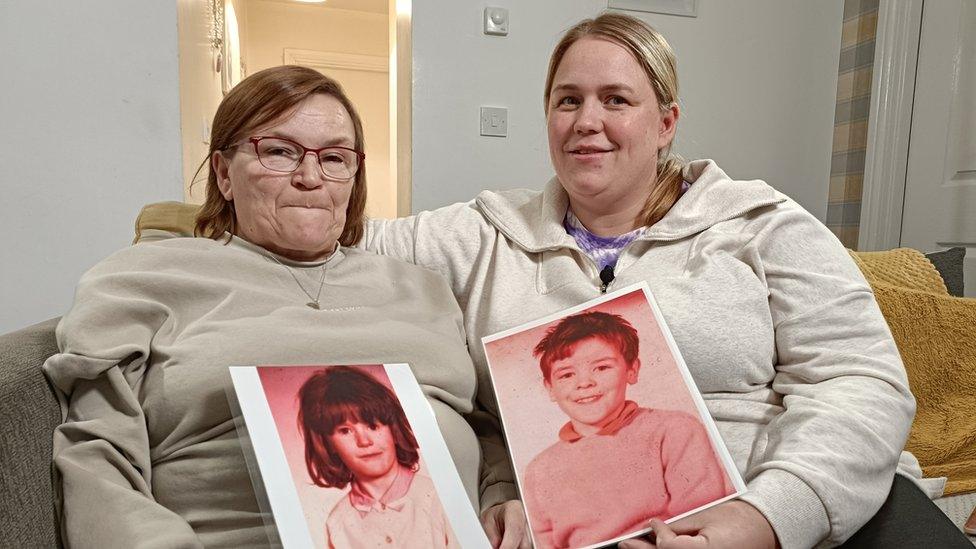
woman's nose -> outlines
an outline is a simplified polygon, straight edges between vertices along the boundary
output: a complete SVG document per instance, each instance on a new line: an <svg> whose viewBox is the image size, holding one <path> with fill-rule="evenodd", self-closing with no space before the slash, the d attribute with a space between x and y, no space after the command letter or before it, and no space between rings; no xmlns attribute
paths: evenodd
<svg viewBox="0 0 976 549"><path fill-rule="evenodd" d="M318 156L309 150L301 160L298 167L293 173L293 182L297 185L310 189L316 188L322 186L324 182L324 176Z"/></svg>
<svg viewBox="0 0 976 549"><path fill-rule="evenodd" d="M598 102L592 101L584 101L576 112L577 116L574 125L574 129L577 133L584 134L596 133L602 130L603 125L602 114L602 110Z"/></svg>

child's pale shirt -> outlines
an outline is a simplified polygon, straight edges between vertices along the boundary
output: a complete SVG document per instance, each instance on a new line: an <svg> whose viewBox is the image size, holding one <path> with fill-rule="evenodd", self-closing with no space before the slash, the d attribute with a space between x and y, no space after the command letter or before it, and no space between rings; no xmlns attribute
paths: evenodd
<svg viewBox="0 0 976 549"><path fill-rule="evenodd" d="M326 522L328 547L340 549L372 548L383 547L413 549L460 548L444 512L431 479L400 466L398 475L390 489L378 500L373 499L353 482L349 494L340 500L332 510Z"/></svg>

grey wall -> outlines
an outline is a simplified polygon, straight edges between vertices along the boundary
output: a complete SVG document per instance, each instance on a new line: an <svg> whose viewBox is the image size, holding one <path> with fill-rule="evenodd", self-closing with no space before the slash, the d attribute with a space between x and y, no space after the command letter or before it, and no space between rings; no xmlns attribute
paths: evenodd
<svg viewBox="0 0 976 549"><path fill-rule="evenodd" d="M552 174L549 160L542 94L549 53L563 32L581 18L592 16L606 8L607 0L501 0L469 1L413 0L413 170L412 209L418 211L472 198L483 189L494 189L541 186ZM508 107L508 138L479 137L479 106ZM508 37L487 36L482 33L483 10L486 5L506 7L511 15Z"/></svg>
<svg viewBox="0 0 976 549"><path fill-rule="evenodd" d="M843 18L843 0L742 0L730 1L699 0L699 17L695 19L649 15L645 17L666 36L676 51L684 117L679 123L677 149L685 158L713 158L733 177L743 179L762 178L797 201L821 220L825 219L829 180L838 66Z"/></svg>
<svg viewBox="0 0 976 549"><path fill-rule="evenodd" d="M74 288L84 270L132 240L135 215L147 202L182 199L180 148L176 2L140 1L65 2L46 0L0 1L0 69L4 82L0 96L0 190L0 234L3 240L0 249L0 332L6 332L64 313L71 304Z"/></svg>
<svg viewBox="0 0 976 549"><path fill-rule="evenodd" d="M733 177L766 179L822 219L825 215L843 5L843 0L743 0L729 1L699 0L698 18L637 13L667 36L678 57L683 112L675 150L688 158L715 158ZM457 2L414 0L413 210L417 211L471 198L485 188L539 187L551 176L542 103L542 89L550 51L564 30L579 20L605 10L606 0L558 0ZM478 133L478 107L483 105L509 107L509 138L479 137ZM483 7L488 4L509 8L511 23L508 37L485 36L481 31Z"/></svg>

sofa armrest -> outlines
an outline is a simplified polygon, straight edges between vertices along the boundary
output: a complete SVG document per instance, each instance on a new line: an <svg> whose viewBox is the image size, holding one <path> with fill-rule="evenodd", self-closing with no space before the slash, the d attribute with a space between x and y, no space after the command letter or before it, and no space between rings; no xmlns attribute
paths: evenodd
<svg viewBox="0 0 976 549"><path fill-rule="evenodd" d="M0 336L0 473L0 516L4 517L4 527L0 532L0 547L59 547L59 528L55 510L52 477L52 455L53 431L61 421L61 408L40 367L47 358L58 351L55 336L55 328L59 319L52 319L27 328Z"/></svg>

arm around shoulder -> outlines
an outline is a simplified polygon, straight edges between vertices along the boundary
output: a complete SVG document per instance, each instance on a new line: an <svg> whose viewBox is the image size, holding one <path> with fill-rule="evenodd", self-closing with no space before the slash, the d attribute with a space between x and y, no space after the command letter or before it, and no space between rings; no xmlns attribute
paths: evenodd
<svg viewBox="0 0 976 549"><path fill-rule="evenodd" d="M480 212L475 202L458 203L407 217L388 220L368 220L365 235L358 246L373 252L394 257L439 272L448 279L456 295L467 292L465 285L480 255L484 253L497 233Z"/></svg>

